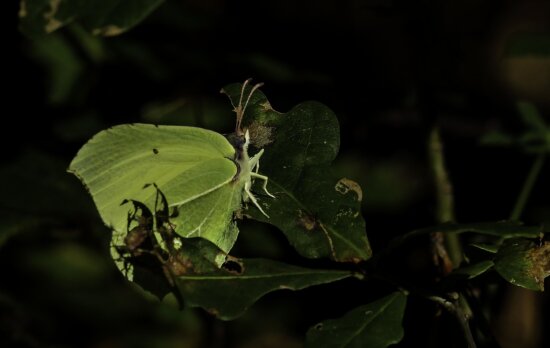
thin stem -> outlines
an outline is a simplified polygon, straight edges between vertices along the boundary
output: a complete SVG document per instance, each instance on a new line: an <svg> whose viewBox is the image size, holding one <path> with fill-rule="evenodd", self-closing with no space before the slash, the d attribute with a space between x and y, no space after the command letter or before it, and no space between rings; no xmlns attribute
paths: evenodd
<svg viewBox="0 0 550 348"><path fill-rule="evenodd" d="M523 185L522 189L518 197L515 205L510 216L510 220L516 221L520 219L531 192L543 166L545 159L545 154L541 152L536 158Z"/></svg>
<svg viewBox="0 0 550 348"><path fill-rule="evenodd" d="M430 164L436 190L437 208L436 219L438 223L455 222L453 189L445 165L443 150L439 129L435 127L431 131L429 139L429 150ZM458 235L454 234L446 234L443 239L440 235L433 236L434 241L438 241L444 239L445 246L446 248L442 248L441 245L436 245L436 250L445 263L449 263L447 259L450 258L451 268L458 266L462 260L462 249ZM448 250L441 256L440 251L444 251L444 249ZM448 251L449 257L445 254Z"/></svg>

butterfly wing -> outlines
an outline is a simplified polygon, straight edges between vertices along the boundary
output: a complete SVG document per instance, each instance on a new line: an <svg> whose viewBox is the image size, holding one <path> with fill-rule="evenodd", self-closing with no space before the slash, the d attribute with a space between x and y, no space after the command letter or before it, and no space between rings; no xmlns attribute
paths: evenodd
<svg viewBox="0 0 550 348"><path fill-rule="evenodd" d="M78 176L88 189L105 224L112 228L114 233L126 233L128 206L120 204L127 198L142 202L149 207L154 207L156 193L155 189L144 189L144 185L155 183L165 194L170 205L178 207L179 215L174 219L177 233L183 236L200 236L210 240L227 252L236 238L235 227L231 221L234 210L240 206L241 190L231 181L237 172L237 167L233 160L235 152L234 147L221 134L200 128L175 126L159 126L144 124L119 125L101 132L84 145L70 165L69 171ZM224 236L228 231L230 236Z"/></svg>

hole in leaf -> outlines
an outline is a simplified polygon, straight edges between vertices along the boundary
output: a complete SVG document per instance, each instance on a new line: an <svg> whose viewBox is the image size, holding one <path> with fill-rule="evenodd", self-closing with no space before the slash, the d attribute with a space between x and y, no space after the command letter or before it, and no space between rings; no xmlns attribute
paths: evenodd
<svg viewBox="0 0 550 348"><path fill-rule="evenodd" d="M223 262L222 268L231 273L233 273L239 275L243 273L244 269L242 263L235 259L233 260L227 260L224 264Z"/></svg>

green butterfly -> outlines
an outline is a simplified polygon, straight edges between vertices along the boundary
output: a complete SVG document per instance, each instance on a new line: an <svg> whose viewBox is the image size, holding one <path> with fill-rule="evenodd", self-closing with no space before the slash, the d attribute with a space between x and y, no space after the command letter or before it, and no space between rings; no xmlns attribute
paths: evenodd
<svg viewBox="0 0 550 348"><path fill-rule="evenodd" d="M238 235L234 214L242 208L243 202L251 202L267 217L265 212L251 191L253 179L263 180L263 189L268 196L275 198L267 189L268 178L258 173L263 149L250 158L248 152L250 139L248 130L242 130L242 119L251 96L262 84L255 85L251 90L243 106L243 95L250 80L243 82L239 104L233 107L237 117L235 132L229 139L218 133L201 128L178 126L159 126L147 124L124 124L100 132L83 146L71 163L68 171L76 175L88 189L105 224L113 230L113 243L122 243L126 233L128 207L120 204L129 199L142 202L149 207L154 204L156 191L143 189L146 185L154 183L163 190L171 207L176 210L176 216L171 220L175 225L175 232L183 237L201 237L210 241L227 253L231 249Z"/></svg>

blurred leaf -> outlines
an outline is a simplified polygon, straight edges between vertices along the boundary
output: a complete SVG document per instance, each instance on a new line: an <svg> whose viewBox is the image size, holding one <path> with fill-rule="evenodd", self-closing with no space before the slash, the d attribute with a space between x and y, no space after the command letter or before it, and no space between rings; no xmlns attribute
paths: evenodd
<svg viewBox="0 0 550 348"><path fill-rule="evenodd" d="M482 136L479 142L483 145L496 146L511 146L515 143L515 139L511 135L497 131L492 131Z"/></svg>
<svg viewBox="0 0 550 348"><path fill-rule="evenodd" d="M108 280L112 273L106 258L102 255L80 245L74 244L61 244L53 247L37 251L28 255L26 262L28 267L48 278L53 284L73 284L79 286L92 285L100 281L104 281Z"/></svg>
<svg viewBox="0 0 550 348"><path fill-rule="evenodd" d="M268 189L277 198L262 197L260 203L270 217L266 218L255 207L251 207L243 213L257 220L273 224L284 233L294 248L302 255L309 258L329 257L337 262L357 262L368 259L372 254L365 230L365 223L360 212L362 193L360 186L352 180L345 178L338 178L333 175L330 165L336 156L339 148L339 125L334 113L324 105L316 102L304 102L294 107L287 113L279 113L273 110L264 94L258 91L250 98L245 122L250 132L252 145L266 150L261 160L261 172L269 177ZM234 84L223 88L236 106L238 103L242 84ZM249 89L243 95L248 95Z"/></svg>
<svg viewBox="0 0 550 348"><path fill-rule="evenodd" d="M143 108L141 117L143 121L150 123L172 125L177 125L192 126L216 130L225 130L234 128L234 115L231 115L227 102L221 102L221 98L188 97L190 98L179 98L171 100L151 103L147 105Z"/></svg>
<svg viewBox="0 0 550 348"><path fill-rule="evenodd" d="M463 275L470 279L474 278L484 273L492 268L495 264L490 260L487 260L464 266L454 270L452 274L459 275Z"/></svg>
<svg viewBox="0 0 550 348"><path fill-rule="evenodd" d="M546 242L540 246L536 243L527 239L512 239L504 242L503 246L499 250L494 261L496 271L505 279L512 284L533 290L544 291L544 279L550 275L550 243Z"/></svg>
<svg viewBox="0 0 550 348"><path fill-rule="evenodd" d="M497 253L500 246L500 245L491 244L481 243L471 243L470 245L478 249L483 250L490 253L494 253L493 254Z"/></svg>
<svg viewBox="0 0 550 348"><path fill-rule="evenodd" d="M255 302L264 295L270 292L283 289L298 290L311 286L337 281L351 276L351 272L345 271L308 269L265 259L237 259L229 257L220 269L215 260L220 250L211 244L209 248L204 240L191 240L187 239L183 241L182 252L179 256L181 263L187 267L184 274L177 274L177 281L178 287L186 304L201 307L223 320L231 320L241 315Z"/></svg>
<svg viewBox="0 0 550 348"><path fill-rule="evenodd" d="M540 115L536 107L532 103L524 102L518 102L517 105L518 109L523 120L526 125L536 131L543 134L547 133L549 131L543 119Z"/></svg>
<svg viewBox="0 0 550 348"><path fill-rule="evenodd" d="M550 127L546 125L544 120L539 113L537 109L532 103L524 102L518 102L517 106L520 117L527 128L524 132L516 136L512 136L498 131L491 132L483 136L480 140L481 144L496 146L508 146L515 145L520 147L524 152L531 153L539 153L550 152Z"/></svg>
<svg viewBox="0 0 550 348"><path fill-rule="evenodd" d="M47 93L49 102L53 104L61 104L68 100L76 86L76 83L83 73L84 68L83 63L73 49L66 40L66 39L59 35L51 35L40 40L36 40L31 43L30 52L33 59L38 63L44 66L48 76Z"/></svg>
<svg viewBox="0 0 550 348"><path fill-rule="evenodd" d="M402 323L404 313L406 305L407 296L399 291L369 304L359 307L349 312L339 319L327 320L320 323L309 329L306 336L306 347L335 348L349 348L356 347L383 348L396 343L400 342L404 334Z"/></svg>
<svg viewBox="0 0 550 348"><path fill-rule="evenodd" d="M502 222L474 223L464 224L457 224L453 223L443 224L437 226L415 230L405 234L395 239L393 243L401 243L410 238L422 235L425 235L437 232L448 233L462 233L469 232L500 237L503 238L528 237L535 238L539 236L543 231L541 226L524 226L522 223L513 221L504 221Z"/></svg>
<svg viewBox="0 0 550 348"><path fill-rule="evenodd" d="M82 23L95 35L114 36L122 33L134 26L144 19L161 4L164 0L21 0L19 14L21 31L30 37L35 37L50 33L76 20Z"/></svg>
<svg viewBox="0 0 550 348"><path fill-rule="evenodd" d="M43 152L30 150L21 154L17 160L0 168L0 207L10 211L28 215L32 214L40 217L53 218L61 216L73 218L95 212L87 195L79 187L79 183L66 173L67 163L63 160Z"/></svg>
<svg viewBox="0 0 550 348"><path fill-rule="evenodd" d="M508 39L505 50L505 55L514 57L531 56L540 56L538 57L550 56L550 33L525 33L514 35Z"/></svg>
<svg viewBox="0 0 550 348"><path fill-rule="evenodd" d="M53 220L45 217L39 217L31 215L22 214L18 214L13 212L4 212L0 214L0 248L9 240L13 237L30 230L33 230L43 225L52 221Z"/></svg>

